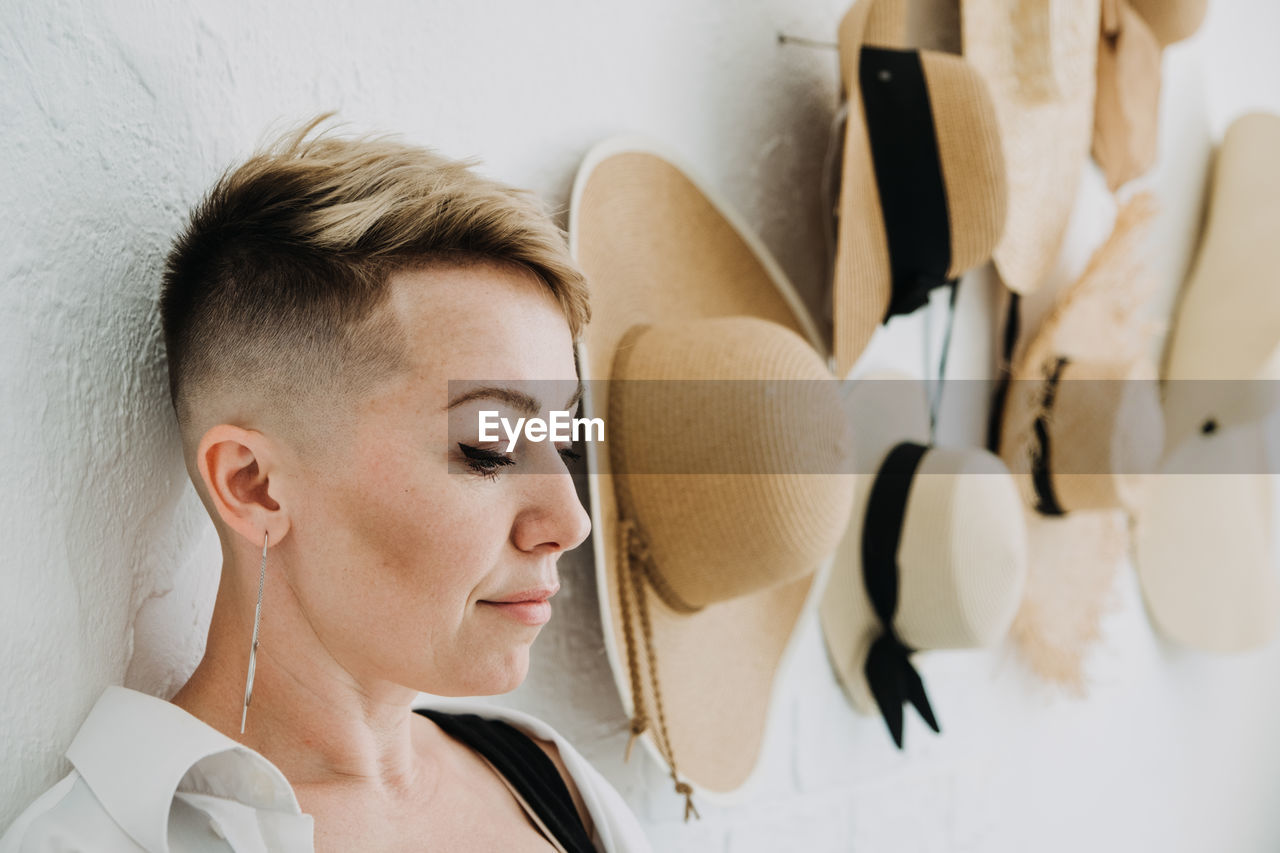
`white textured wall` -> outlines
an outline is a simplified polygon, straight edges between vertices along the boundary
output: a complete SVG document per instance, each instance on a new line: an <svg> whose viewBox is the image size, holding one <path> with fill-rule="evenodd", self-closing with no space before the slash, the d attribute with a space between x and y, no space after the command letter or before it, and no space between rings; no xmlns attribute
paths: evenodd
<svg viewBox="0 0 1280 853"><path fill-rule="evenodd" d="M835 92L833 54L775 44L777 30L829 39L844 4L838 0L462 3L371 0L357 15L343 2L8 2L0 2L0 447L0 534L6 542L0 615L0 827L67 768L60 754L101 689L114 681L167 696L182 683L201 652L219 564L216 539L187 481L166 396L155 296L161 259L188 206L221 169L249 151L269 124L335 108L359 127L393 129L454 156L479 155L492 173L564 204L575 167L588 146L612 132L644 132L671 145L752 222L812 303L818 296L822 257L815 194ZM624 791L663 851L1258 851L1280 850L1280 741L1272 722L1280 697L1280 648L1224 661L1171 650L1151 635L1131 572L1123 573L1091 670L1094 686L1088 701L1067 698L1031 679L1011 650L925 655L921 665L947 734L937 739L911 722L906 755L892 749L879 721L855 717L833 681L812 619L803 624L765 748L763 784L730 807L700 803L704 820L686 826L663 774L643 757L621 764L626 728L601 646L588 547L564 558L556 617L540 638L530 679L509 701L542 716L565 732ZM1280 28L1276 3L1216 0L1205 33L1167 56L1165 156L1153 182L1166 193L1159 262L1171 288L1187 262L1210 139L1243 106L1280 107L1280 64L1267 42ZM989 363L991 287L980 274L965 284L952 375L983 376ZM1063 270L1079 266L1106 229L1110 204L1086 187ZM897 322L876 343L876 358L917 363L920 321ZM976 440L981 420L953 413L943 432Z"/></svg>

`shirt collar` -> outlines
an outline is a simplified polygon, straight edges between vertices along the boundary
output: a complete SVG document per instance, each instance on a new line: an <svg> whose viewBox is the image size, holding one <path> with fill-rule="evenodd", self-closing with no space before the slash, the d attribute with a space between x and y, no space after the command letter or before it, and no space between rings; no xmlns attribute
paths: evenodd
<svg viewBox="0 0 1280 853"><path fill-rule="evenodd" d="M98 700L65 754L108 813L144 850L167 853L169 812L175 794L191 770L204 759L217 756L191 775L196 787L258 809L302 814L291 786L278 769L262 755L242 745L172 703L132 689L110 685Z"/></svg>

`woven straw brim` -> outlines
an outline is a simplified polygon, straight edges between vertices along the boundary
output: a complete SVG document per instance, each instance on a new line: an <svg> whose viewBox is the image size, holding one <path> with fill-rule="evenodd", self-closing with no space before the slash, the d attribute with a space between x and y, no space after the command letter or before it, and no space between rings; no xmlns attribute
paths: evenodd
<svg viewBox="0 0 1280 853"><path fill-rule="evenodd" d="M1265 427L1257 422L1205 436L1191 436L1169 455L1160 474L1152 478L1135 533L1135 562L1151 621L1165 637L1193 649L1210 652L1238 652L1263 647L1275 636L1280 613L1280 598L1272 538L1273 504L1271 477L1265 474L1167 473L1171 471L1267 471L1268 447Z"/></svg>
<svg viewBox="0 0 1280 853"><path fill-rule="evenodd" d="M903 641L917 650L974 648L991 645L1006 634L1022 597L1026 574L1027 545L1020 498L1003 464L991 454L975 448L931 448L925 455L911 484L899 550L899 603L894 625ZM831 663L854 709L871 716L878 712L865 675L865 657L882 628L865 591L861 553L863 525L875 473L859 474L848 530L837 549L819 607L821 626ZM917 382L890 382L885 392L853 390L848 399L850 415L858 425L855 456L865 461L881 460L899 441L927 442L928 416Z"/></svg>
<svg viewBox="0 0 1280 853"><path fill-rule="evenodd" d="M820 339L793 289L769 254L729 212L648 143L617 141L596 148L585 161L575 186L570 225L571 246L592 287L592 318L578 352L583 379L608 379L619 342L631 326L677 320L746 315L772 321L796 332L819 349ZM774 681L802 610L814 586L813 574L797 580L687 613L672 611L647 585L644 592L652 622L653 646L671 744L682 775L704 792L731 792L746 784L755 768L765 732ZM606 648L618 691L628 715L635 713L619 594L619 544L616 494L607 454L588 444L596 573ZM591 412L608 412L607 386L590 386L587 404ZM636 654L650 717L656 705L643 653ZM666 764L651 727L640 740L655 761Z"/></svg>
<svg viewBox="0 0 1280 853"><path fill-rule="evenodd" d="M988 84L993 101L1008 175L1008 215L1003 235L993 254L1002 281L1017 293L1035 292L1056 263L1092 141L1100 3L1029 3L1022 0L962 0L962 53ZM1052 16L1047 21L1037 16L1036 9Z"/></svg>
<svg viewBox="0 0 1280 853"><path fill-rule="evenodd" d="M859 67L862 45L899 47L902 41L901 0L859 0L846 15L840 29L842 80L849 108L841 164L838 231L832 292L833 350L836 374L845 377L885 318L892 294L892 275L888 245L859 84ZM965 61L953 56L922 50L920 57L931 105L946 199L951 240L951 264L947 275L954 278L986 261L1005 226L1006 208L1005 164L993 106L983 81Z"/></svg>

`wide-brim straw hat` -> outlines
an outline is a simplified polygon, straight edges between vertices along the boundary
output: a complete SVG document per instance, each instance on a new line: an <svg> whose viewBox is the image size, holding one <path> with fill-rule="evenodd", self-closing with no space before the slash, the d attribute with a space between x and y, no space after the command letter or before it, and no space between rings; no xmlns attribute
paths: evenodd
<svg viewBox="0 0 1280 853"><path fill-rule="evenodd" d="M1023 294L1037 291L1057 261L1092 141L1100 3L1047 0L961 0L962 54L988 84L993 101L1008 175L1008 210L1006 226L992 257L1000 277L1012 291Z"/></svg>
<svg viewBox="0 0 1280 853"><path fill-rule="evenodd" d="M832 280L833 354L836 374L846 376L879 325L894 313L910 313L932 286L940 285L987 261L1006 223L1005 163L992 100L981 77L961 57L928 51L901 50L905 25L903 0L856 0L839 26L840 67L847 114L840 157L836 247Z"/></svg>
<svg viewBox="0 0 1280 853"><path fill-rule="evenodd" d="M1279 402L1272 387L1280 377L1280 289L1277 285L1280 249L1274 230L1280 219L1280 168L1274 154L1280 147L1280 117L1255 113L1236 120L1226 132L1217 156L1204 234L1166 343L1164 401L1170 448L1138 519L1135 561L1149 613L1163 635L1183 645L1203 651L1237 651L1259 647L1275 635L1280 594L1274 553L1271 473L1275 470L1266 428Z"/></svg>
<svg viewBox="0 0 1280 853"><path fill-rule="evenodd" d="M1040 677L1080 694L1086 691L1084 667L1087 652L1100 637L1100 624L1114 580L1128 550L1126 514L1140 508L1160 456L1164 431L1156 371L1149 354L1159 329L1147 316L1155 282L1145 266L1143 248L1155 205L1149 196L1139 195L1120 208L1112 233L1092 257L1083 274L1059 295L1055 306L1013 358L1010 386L1000 416L1000 453L1017 481L1027 516L1029 558L1027 590L1011 633L1026 662Z"/></svg>
<svg viewBox="0 0 1280 853"><path fill-rule="evenodd" d="M645 751L671 772L679 791L728 794L750 781L764 738L774 684L801 613L845 526L852 497L852 465L838 387L819 352L820 339L791 285L766 250L728 209L647 141L615 140L593 149L580 169L571 201L570 244L591 286L593 316L578 350L588 412L606 415L607 442L588 446L596 572L605 644L619 696ZM685 392L676 380L721 380ZM724 473L738 459L762 473ZM790 473L799 456L817 473ZM652 394L643 380L663 380ZM762 394L762 379L780 381Z"/></svg>
<svg viewBox="0 0 1280 853"><path fill-rule="evenodd" d="M877 480L885 459L904 443L925 447L928 443L929 422L922 383L893 372L875 372L850 384L845 407L853 424L859 472L852 513L831 568L819 608L822 631L831 663L854 709L864 714L883 714L896 744L903 745L903 707L890 700L881 708L868 676L869 655L876 641L886 645L884 625L869 595L863 559L871 499L893 501L895 492L906 486L904 509L879 507L872 524L890 518L900 523L896 554L898 585L892 633L912 650L976 648L993 645L1005 637L1022 596L1026 575L1027 543L1021 501L1009 472L999 458L984 449L965 447L926 447L908 483ZM909 681L913 676L894 667L892 648L885 648L880 666ZM874 534L892 537L892 531L880 529Z"/></svg>

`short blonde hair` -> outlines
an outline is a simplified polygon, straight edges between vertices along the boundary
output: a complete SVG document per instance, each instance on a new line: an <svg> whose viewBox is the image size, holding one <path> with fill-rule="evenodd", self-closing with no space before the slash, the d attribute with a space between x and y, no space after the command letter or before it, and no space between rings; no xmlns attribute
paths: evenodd
<svg viewBox="0 0 1280 853"><path fill-rule="evenodd" d="M281 392L312 390L334 382L355 391L403 365L406 354L404 332L376 309L388 298L388 277L396 271L440 263L507 262L531 269L557 299L576 341L590 316L586 282L569 254L564 235L537 197L476 174L470 165L388 137L345 138L317 130L329 116L321 116L264 148L239 167L225 173L195 209L168 257L159 298L168 360L170 392L180 425L186 432L201 394L244 387Z"/></svg>

